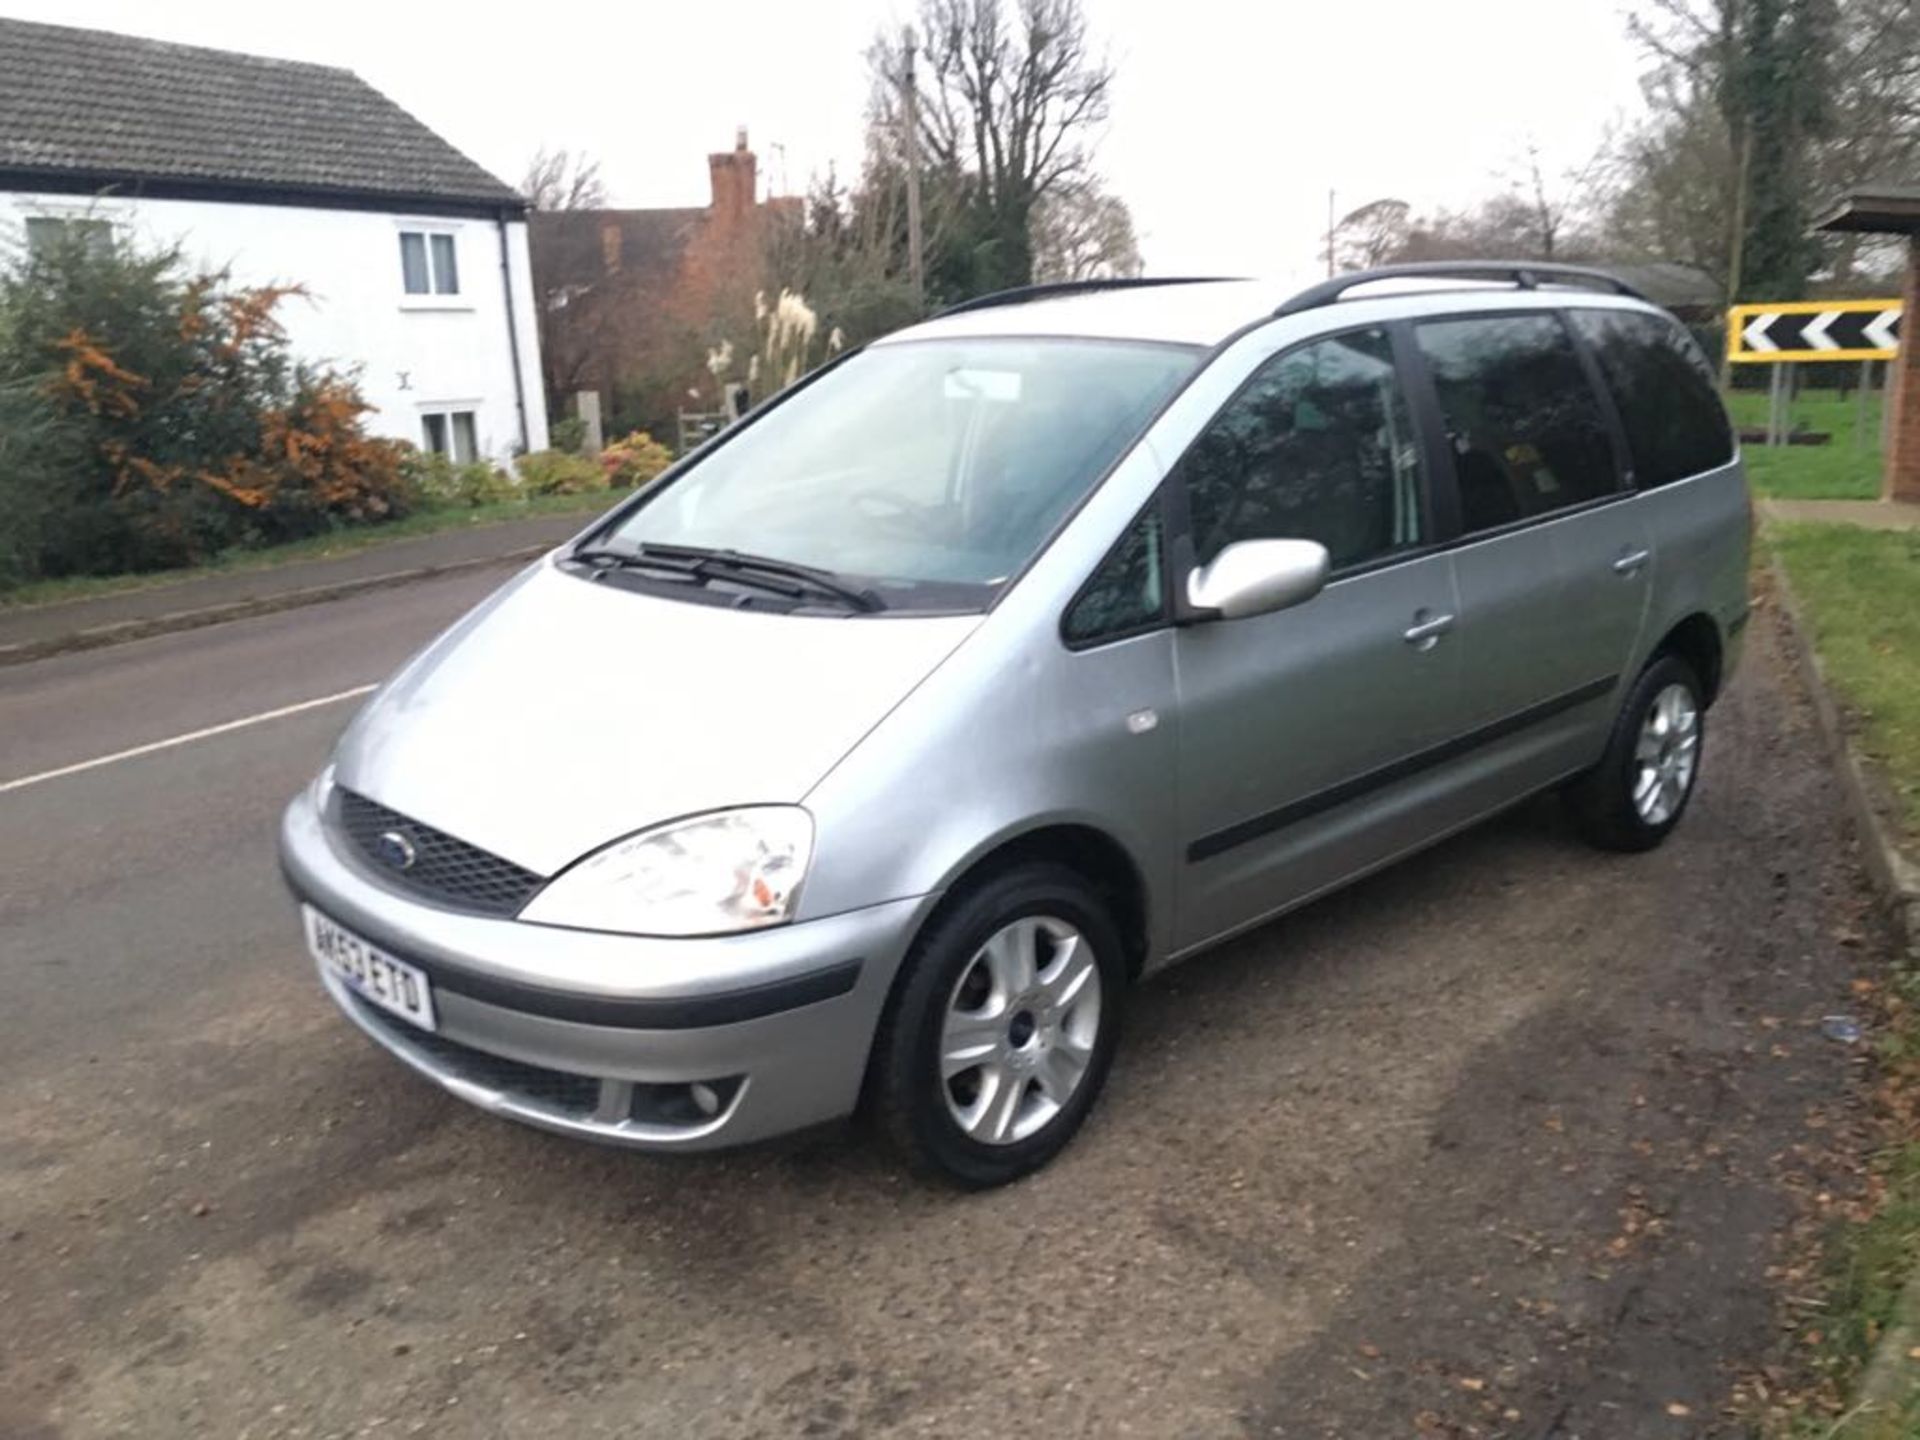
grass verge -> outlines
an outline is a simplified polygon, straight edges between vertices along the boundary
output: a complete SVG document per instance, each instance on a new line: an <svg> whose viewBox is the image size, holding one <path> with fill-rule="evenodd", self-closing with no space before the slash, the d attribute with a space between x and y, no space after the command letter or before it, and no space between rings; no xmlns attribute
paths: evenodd
<svg viewBox="0 0 1920 1440"><path fill-rule="evenodd" d="M268 569L291 563L331 558L372 550L397 541L450 531L483 527L545 516L592 515L610 508L632 491L605 490L583 494L538 496L469 507L423 510L398 520L375 525L348 527L300 540L261 548L228 550L199 566L116 576L76 576L38 581L0 592L0 608L33 606L166 586L212 574L239 573Z"/></svg>
<svg viewBox="0 0 1920 1440"><path fill-rule="evenodd" d="M1920 532L1880 531L1834 524L1780 523L1768 528L1768 540L1783 562L1828 675L1854 726L1858 748L1880 767L1901 810L1897 818L1909 840L1920 835Z"/></svg>
<svg viewBox="0 0 1920 1440"><path fill-rule="evenodd" d="M1749 479L1755 493L1766 498L1797 500L1876 500L1881 492L1881 462L1878 452L1858 453L1830 447L1773 447L1746 445L1743 452Z"/></svg>
<svg viewBox="0 0 1920 1440"><path fill-rule="evenodd" d="M1920 1027L1920 976L1898 961L1888 984L1872 988L1880 1010L1880 1063L1875 1103L1885 1148L1869 1162L1865 1199L1849 1218L1836 1223L1825 1240L1817 1340L1811 1359L1818 1386L1777 1413L1765 1433L1783 1440L1911 1440L1920 1435L1920 1352L1907 1357L1913 1382L1902 1401L1844 1408L1841 1397L1852 1394L1899 1304L1904 1286L1920 1266ZM1767 527L1765 538L1785 568L1826 675L1853 729L1852 743L1875 762L1903 811L1897 818L1910 841L1920 831L1920 534L1876 531L1841 525L1779 523Z"/></svg>
<svg viewBox="0 0 1920 1440"><path fill-rule="evenodd" d="M1826 1324L1815 1366L1847 1394L1864 1369L1897 1306L1907 1280L1920 1265L1920 1142L1909 1142L1876 1159L1872 1181L1877 1206L1869 1219L1845 1225L1830 1238L1827 1266ZM1801 1413L1784 1433L1789 1440L1911 1440L1920 1433L1920 1381L1914 1382L1901 1399L1879 1404L1861 1402L1835 1416ZM1915 1047L1920 1041L1910 1008L1904 1025L1886 1044L1906 1054L1893 1062L1896 1072L1904 1068L1910 1093ZM1920 1358L1908 1356L1913 1375L1920 1376ZM1914 989L1913 976L1903 976L1903 989Z"/></svg>
<svg viewBox="0 0 1920 1440"><path fill-rule="evenodd" d="M1855 438L1861 419L1857 398L1840 399L1835 391L1804 392L1790 403L1790 425L1831 436L1826 445L1769 447L1751 443L1744 448L1747 471L1755 492L1772 499L1875 499L1879 497L1882 471L1880 444L1880 396L1869 396L1864 437ZM1739 428L1764 428L1769 400L1764 392L1735 391L1727 396L1728 409Z"/></svg>
<svg viewBox="0 0 1920 1440"><path fill-rule="evenodd" d="M1863 439L1865 450L1878 451L1881 431L1882 398L1878 391L1868 396L1865 411L1866 428L1864 436L1857 435L1862 413L1857 390L1843 399L1837 390L1804 390L1788 402L1789 428L1824 433L1832 437L1824 448L1853 449ZM1736 390L1726 393L1726 404L1736 424L1743 428L1764 428L1770 403L1765 389L1752 391Z"/></svg>

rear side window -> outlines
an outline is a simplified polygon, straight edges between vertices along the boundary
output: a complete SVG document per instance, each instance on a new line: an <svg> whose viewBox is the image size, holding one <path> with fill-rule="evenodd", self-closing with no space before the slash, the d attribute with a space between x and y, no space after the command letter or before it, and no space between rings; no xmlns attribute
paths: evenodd
<svg viewBox="0 0 1920 1440"><path fill-rule="evenodd" d="M1181 462L1180 472L1187 489L1196 561L1205 565L1229 544L1257 538L1311 539L1326 545L1335 570L1365 563L1423 542L1419 453L1386 333L1371 328L1314 342L1270 359L1212 421Z"/></svg>
<svg viewBox="0 0 1920 1440"><path fill-rule="evenodd" d="M1618 486L1611 441L1601 407L1569 334L1559 319L1548 312L1425 322L1415 327L1418 341L1435 386L1456 471L1464 532L1473 533L1544 515L1615 492Z"/></svg>
<svg viewBox="0 0 1920 1440"><path fill-rule="evenodd" d="M1636 486L1645 490L1723 466L1732 458L1732 435L1709 368L1693 342L1677 324L1654 315L1633 311L1583 310L1573 312L1573 323L1594 351L1619 410L1633 460Z"/></svg>

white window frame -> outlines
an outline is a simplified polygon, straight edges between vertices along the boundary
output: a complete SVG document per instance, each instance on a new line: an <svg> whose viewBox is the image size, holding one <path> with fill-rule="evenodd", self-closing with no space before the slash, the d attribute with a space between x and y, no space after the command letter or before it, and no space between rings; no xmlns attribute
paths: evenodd
<svg viewBox="0 0 1920 1440"><path fill-rule="evenodd" d="M124 227L124 221L116 216L105 214L89 208L36 205L29 209L23 209L20 215L21 233L24 244L31 250L31 222L40 221L57 223L64 228L76 224L97 224L104 227L110 244L118 230Z"/></svg>
<svg viewBox="0 0 1920 1440"><path fill-rule="evenodd" d="M433 310L472 310L472 299L463 286L467 280L465 258L461 253L459 239L462 226L447 222L395 217L395 259L398 266L398 287L402 309ZM429 291L418 293L406 291L403 236L418 235L425 251ZM448 291L437 289L441 279L435 253L435 237L443 237L452 242L454 281L458 288Z"/></svg>
<svg viewBox="0 0 1920 1440"><path fill-rule="evenodd" d="M480 423L481 402L477 400L455 400L427 403L418 407L417 443L427 453L444 453L451 462L457 465L489 458ZM473 431L473 453L463 459L458 455L455 434L455 416L466 415L470 417ZM445 428L447 448L444 452L433 452L427 443L427 421L434 417L442 418Z"/></svg>

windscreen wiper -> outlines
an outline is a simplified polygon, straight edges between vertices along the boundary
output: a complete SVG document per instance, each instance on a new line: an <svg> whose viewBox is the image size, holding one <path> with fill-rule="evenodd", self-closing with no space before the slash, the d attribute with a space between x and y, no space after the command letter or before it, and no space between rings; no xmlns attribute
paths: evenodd
<svg viewBox="0 0 1920 1440"><path fill-rule="evenodd" d="M592 567L597 573L618 569L654 569L685 577L689 582L704 583L707 577L696 564L667 556L649 557L632 551L607 547L581 547L568 553L565 560Z"/></svg>
<svg viewBox="0 0 1920 1440"><path fill-rule="evenodd" d="M885 608L885 602L869 588L852 586L827 569L740 552L735 550L647 542L639 546L635 558L644 563L657 559L673 565L684 565L694 574L717 572L733 579L780 591L789 591L789 587L772 585L760 577L780 577L838 599L866 614Z"/></svg>
<svg viewBox="0 0 1920 1440"><path fill-rule="evenodd" d="M884 602L870 590L849 585L828 572L804 565L722 549L649 543L630 551L603 546L579 548L569 553L567 559L599 569L654 569L685 577L689 583L704 584L717 575L734 583L744 584L798 601L810 591L832 597L866 614L884 608Z"/></svg>

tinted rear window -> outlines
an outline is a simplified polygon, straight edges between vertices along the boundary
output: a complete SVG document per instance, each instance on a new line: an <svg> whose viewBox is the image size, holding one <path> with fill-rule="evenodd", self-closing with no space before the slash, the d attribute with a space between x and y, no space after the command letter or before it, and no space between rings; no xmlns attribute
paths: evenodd
<svg viewBox="0 0 1920 1440"><path fill-rule="evenodd" d="M1613 455L1599 395L1590 384L1571 337L1555 315L1539 312L1420 323L1415 332L1437 393L1454 462L1464 531L1469 534L1537 517L1602 497L1618 489Z"/></svg>
<svg viewBox="0 0 1920 1440"><path fill-rule="evenodd" d="M1654 487L1719 467L1732 458L1732 436L1707 363L1684 331L1675 323L1650 314L1629 311L1583 310L1574 312L1574 325L1594 350L1622 417L1639 489Z"/></svg>

